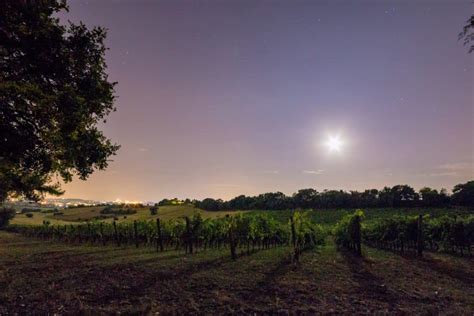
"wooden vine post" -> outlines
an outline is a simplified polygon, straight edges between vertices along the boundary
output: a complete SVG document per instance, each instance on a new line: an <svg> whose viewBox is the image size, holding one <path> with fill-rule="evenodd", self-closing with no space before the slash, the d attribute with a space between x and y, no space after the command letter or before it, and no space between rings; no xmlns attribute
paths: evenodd
<svg viewBox="0 0 474 316"><path fill-rule="evenodd" d="M359 215L356 215L354 219L354 237L355 249L356 253L358 256L362 256L361 239L361 219Z"/></svg>
<svg viewBox="0 0 474 316"><path fill-rule="evenodd" d="M157 245L156 243L157 251L162 251L160 252L164 251L162 235L161 229L160 220L159 218L156 219L157 233Z"/></svg>
<svg viewBox="0 0 474 316"><path fill-rule="evenodd" d="M400 242L400 253L403 254L404 254L404 244L405 236L406 235L402 234Z"/></svg>
<svg viewBox="0 0 474 316"><path fill-rule="evenodd" d="M87 240L90 242L92 239L91 229L90 222L87 222Z"/></svg>
<svg viewBox="0 0 474 316"><path fill-rule="evenodd" d="M115 239L118 247L119 245L120 247L120 241L117 228L116 221L116 220L113 221L114 235Z"/></svg>
<svg viewBox="0 0 474 316"><path fill-rule="evenodd" d="M417 225L417 255L421 257L423 254L423 216L420 214L418 218Z"/></svg>
<svg viewBox="0 0 474 316"><path fill-rule="evenodd" d="M72 225L64 225L66 226L65 235L65 240L69 242L73 242L75 237L74 232L74 226Z"/></svg>
<svg viewBox="0 0 474 316"><path fill-rule="evenodd" d="M459 222L458 226L457 227L457 238L455 239L458 239L458 248L459 246L461 256L464 256L463 248L466 243L466 241L464 237L465 235L464 230L464 226L463 222Z"/></svg>
<svg viewBox="0 0 474 316"><path fill-rule="evenodd" d="M192 234L191 225L189 217L185 217L186 225L186 236L185 241L186 247L186 253L194 254L193 253L193 238Z"/></svg>
<svg viewBox="0 0 474 316"><path fill-rule="evenodd" d="M229 215L226 215L226 217L228 217L230 221L229 226L229 230L228 235L229 233L229 239L231 255L232 260L236 260L237 258L236 248L236 244L234 228L234 222L232 217L231 219Z"/></svg>
<svg viewBox="0 0 474 316"><path fill-rule="evenodd" d="M82 243L82 236L81 232L82 234L82 228L81 230L82 226L80 225L79 224L77 228L78 236L79 243Z"/></svg>
<svg viewBox="0 0 474 316"><path fill-rule="evenodd" d="M138 230L137 223L137 222L138 221L134 220L134 235L135 245L137 249L139 246Z"/></svg>
<svg viewBox="0 0 474 316"><path fill-rule="evenodd" d="M100 227L99 225L100 231L100 235L101 241L103 246L105 246L105 241L103 228L103 224L104 223L100 222Z"/></svg>
<svg viewBox="0 0 474 316"><path fill-rule="evenodd" d="M293 248L292 262L299 262L299 252L297 246L296 228L295 227L294 216L293 214L290 218L291 232L291 240Z"/></svg>

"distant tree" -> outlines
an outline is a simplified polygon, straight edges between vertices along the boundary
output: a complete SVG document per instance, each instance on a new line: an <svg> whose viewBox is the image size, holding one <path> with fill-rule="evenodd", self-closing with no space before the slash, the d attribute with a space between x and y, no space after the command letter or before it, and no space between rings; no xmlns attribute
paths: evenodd
<svg viewBox="0 0 474 316"><path fill-rule="evenodd" d="M423 187L425 188L420 189L419 194L421 198L421 205L429 207L441 207L446 206L449 202L449 198L447 194L445 189L441 189L439 193L436 189L432 189L428 187Z"/></svg>
<svg viewBox="0 0 474 316"><path fill-rule="evenodd" d="M466 21L466 25L463 28L462 32L459 33L459 40L463 40L464 45L467 46L471 44L469 48L469 53L472 53L474 50L474 15L473 15Z"/></svg>
<svg viewBox="0 0 474 316"><path fill-rule="evenodd" d="M150 207L150 211L151 215L157 215L158 213L158 205L156 204Z"/></svg>
<svg viewBox="0 0 474 316"><path fill-rule="evenodd" d="M232 210L248 210L252 209L271 210L279 210L297 208L349 208L398 207L414 207L418 206L433 207L445 207L454 203L458 205L472 205L474 196L473 190L474 180L464 184L460 184L455 187L453 195L449 196L445 189L437 190L426 187L417 192L411 187L407 185L396 185L392 187L385 187L381 190L373 189L369 189L362 192L356 191L347 192L342 190L326 190L319 192L313 189L302 189L295 193L290 197L280 192L273 192L261 194L257 196L250 196L240 195L226 202L219 199L217 200L210 198L199 201L195 200L193 203L196 207L214 211L227 209Z"/></svg>
<svg viewBox="0 0 474 316"><path fill-rule="evenodd" d="M378 203L379 193L380 192L376 189L368 189L370 190L366 190L361 194L362 204L363 207L376 207Z"/></svg>
<svg viewBox="0 0 474 316"><path fill-rule="evenodd" d="M455 205L468 206L474 206L474 181L470 181L463 184L459 184L454 187L452 196L452 200Z"/></svg>
<svg viewBox="0 0 474 316"><path fill-rule="evenodd" d="M13 208L9 208L3 207L1 208L0 209L0 229L5 228L3 227L7 226L10 221L15 215L15 211Z"/></svg>
<svg viewBox="0 0 474 316"><path fill-rule="evenodd" d="M239 210L249 210L255 207L255 199L251 197L248 197L244 195L240 195L232 199L227 202L228 206L230 209Z"/></svg>
<svg viewBox="0 0 474 316"><path fill-rule="evenodd" d="M199 208L210 211L215 211L222 210L223 208L224 203L223 202L221 199L217 199L217 200L211 198L207 198L197 204L196 206Z"/></svg>
<svg viewBox="0 0 474 316"><path fill-rule="evenodd" d="M307 188L309 189L302 189L293 195L293 202L296 207L303 208L316 208L318 205L318 192L311 188Z"/></svg>
<svg viewBox="0 0 474 316"><path fill-rule="evenodd" d="M350 207L351 195L351 194L346 192L342 190L324 190L320 195L319 197L320 201L320 206L323 208L337 208Z"/></svg>
<svg viewBox="0 0 474 316"><path fill-rule="evenodd" d="M392 186L391 193L392 193L393 205L394 207L407 206L413 206L415 201L419 200L419 195L417 194L413 188L407 185L397 185L393 187Z"/></svg>
<svg viewBox="0 0 474 316"><path fill-rule="evenodd" d="M439 191L439 206L443 207L444 206L448 206L451 202L451 198L447 192L447 190L443 188Z"/></svg>
<svg viewBox="0 0 474 316"><path fill-rule="evenodd" d="M65 182L71 181L74 174L84 180L97 169L105 169L108 164L108 158L120 148L103 135L97 125L114 109L114 83L109 81L106 71L104 40L106 36L105 29L98 27L88 29L83 23L63 25L57 17L58 12L68 10L66 2L58 0L35 1L5 0L1 2L0 19L0 202L12 195L23 196L29 199L37 200L45 193L62 194L59 183L52 183L53 176L58 175Z"/></svg>
<svg viewBox="0 0 474 316"><path fill-rule="evenodd" d="M158 201L158 206L166 206L171 204L170 200L165 198L166 199L164 199L159 202Z"/></svg>
<svg viewBox="0 0 474 316"><path fill-rule="evenodd" d="M362 193L361 193L357 191L350 191L350 199L349 203L350 207L359 208L366 206L364 204L363 197Z"/></svg>
<svg viewBox="0 0 474 316"><path fill-rule="evenodd" d="M276 193L270 192L272 193L267 193L261 194L255 198L255 208L260 209L277 210L281 210L290 208L293 206L292 199L288 197L282 192L274 192Z"/></svg>
<svg viewBox="0 0 474 316"><path fill-rule="evenodd" d="M178 198L174 198L170 200L170 205L177 205L182 204L180 200Z"/></svg>
<svg viewBox="0 0 474 316"><path fill-rule="evenodd" d="M437 198L438 194L437 190L429 188L430 187L423 187L423 188L419 190L420 198L421 196L421 201L423 206L431 206L436 205L437 201Z"/></svg>
<svg viewBox="0 0 474 316"><path fill-rule="evenodd" d="M379 190L378 202L378 206L383 207L392 207L393 205L393 196L392 189L389 187L384 187L380 192Z"/></svg>

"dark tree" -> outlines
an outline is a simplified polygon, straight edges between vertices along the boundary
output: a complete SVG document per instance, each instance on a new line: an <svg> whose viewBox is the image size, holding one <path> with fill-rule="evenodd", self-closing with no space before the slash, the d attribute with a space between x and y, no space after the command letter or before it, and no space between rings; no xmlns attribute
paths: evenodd
<svg viewBox="0 0 474 316"><path fill-rule="evenodd" d="M473 15L467 20L467 24L463 27L463 31L459 34L459 40L463 40L464 45L469 46L467 45L471 44L469 48L469 53L472 53L474 50L474 15Z"/></svg>
<svg viewBox="0 0 474 316"><path fill-rule="evenodd" d="M296 208L309 209L354 208L397 207L445 207L451 205L457 205L474 206L474 181L470 181L464 184L459 184L454 187L452 196L448 195L445 189L437 190L426 187L417 192L411 187L407 185L396 185L392 187L385 187L381 190L373 189L369 189L362 192L354 191L347 192L342 190L326 190L319 192L311 188L299 190L290 197L280 192L272 193L266 193L255 196L250 196L240 195L228 201L217 200L210 198L200 201L194 201L193 203L196 207L211 211L222 210L250 210L254 209L265 210L279 210Z"/></svg>
<svg viewBox="0 0 474 316"><path fill-rule="evenodd" d="M390 187L384 187L383 189L379 191L378 198L378 206L383 207L393 207L393 196L392 191Z"/></svg>
<svg viewBox="0 0 474 316"><path fill-rule="evenodd" d="M378 203L378 197L379 193L377 189L370 189L366 190L361 194L362 204L363 207L376 207Z"/></svg>
<svg viewBox="0 0 474 316"><path fill-rule="evenodd" d="M229 208L235 210L248 210L254 208L255 203L254 198L245 196L246 195L241 195L232 199L227 202Z"/></svg>
<svg viewBox="0 0 474 316"><path fill-rule="evenodd" d="M317 207L318 197L318 192L311 188L307 188L309 189L302 189L293 195L294 204L302 208L313 208Z"/></svg>
<svg viewBox="0 0 474 316"><path fill-rule="evenodd" d="M44 1L6 0L1 3L0 18L0 202L12 195L20 195L30 199L39 199L44 193L61 194L59 183L52 183L53 176L59 176L65 182L71 181L74 175L84 180L97 169L105 169L108 164L108 158L116 153L119 147L106 138L98 128L98 124L105 121L105 117L114 109L114 83L109 81L106 71L104 40L106 36L105 29L98 27L89 29L83 24L75 25L71 23L65 26L60 24L56 16L58 12L68 9L65 1L55 0Z"/></svg>
<svg viewBox="0 0 474 316"><path fill-rule="evenodd" d="M222 210L223 208L223 202L220 198L216 200L211 198L207 198L196 204L197 207L206 210L211 211L215 211Z"/></svg>
<svg viewBox="0 0 474 316"><path fill-rule="evenodd" d="M421 199L421 205L424 206L432 207L441 206L446 206L449 202L449 198L447 195L445 190L443 188L439 193L436 189L432 189L428 187L424 187L419 191Z"/></svg>
<svg viewBox="0 0 474 316"><path fill-rule="evenodd" d="M324 190L320 195L320 207L323 208L335 208L350 207L351 195L351 194L341 190Z"/></svg>
<svg viewBox="0 0 474 316"><path fill-rule="evenodd" d="M170 200L165 198L166 199L164 199L159 202L158 201L158 206L167 206L171 204Z"/></svg>
<svg viewBox="0 0 474 316"><path fill-rule="evenodd" d="M454 187L452 197L453 202L455 205L470 206L474 206L474 181L470 181L463 184L459 184Z"/></svg>
<svg viewBox="0 0 474 316"><path fill-rule="evenodd" d="M156 204L150 207L150 214L153 215L157 215L158 213L158 209L159 209L157 204Z"/></svg>
<svg viewBox="0 0 474 316"><path fill-rule="evenodd" d="M255 208L260 209L280 210L284 209L288 209L292 207L292 199L281 192L274 192L276 193L270 192L272 193L267 193L261 194L256 197L255 204Z"/></svg>
<svg viewBox="0 0 474 316"><path fill-rule="evenodd" d="M414 205L414 201L418 201L419 197L419 196L412 187L411 187L407 185L397 185L393 187L392 187L391 191L393 200L393 206L397 207L404 206L412 206Z"/></svg>
<svg viewBox="0 0 474 316"><path fill-rule="evenodd" d="M15 214L15 210L12 208L7 208L4 207L0 208L0 229L8 225L9 221L13 218Z"/></svg>

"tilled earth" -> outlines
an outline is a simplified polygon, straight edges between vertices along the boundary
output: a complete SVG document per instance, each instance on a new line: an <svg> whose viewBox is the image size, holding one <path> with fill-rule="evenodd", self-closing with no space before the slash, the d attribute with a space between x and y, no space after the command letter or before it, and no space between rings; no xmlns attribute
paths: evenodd
<svg viewBox="0 0 474 316"><path fill-rule="evenodd" d="M226 251L209 251L187 256L174 250L156 254L151 248L143 249L69 245L35 240L0 231L0 314L114 314L118 313L153 314L316 314L320 313L373 314L430 314L474 315L474 259L427 253L423 259L402 256L366 247L364 258L357 258L348 253L337 252L331 241L319 251L304 254L299 265L292 265L288 259L289 248L279 248L259 251L249 256L243 256L234 262Z"/></svg>

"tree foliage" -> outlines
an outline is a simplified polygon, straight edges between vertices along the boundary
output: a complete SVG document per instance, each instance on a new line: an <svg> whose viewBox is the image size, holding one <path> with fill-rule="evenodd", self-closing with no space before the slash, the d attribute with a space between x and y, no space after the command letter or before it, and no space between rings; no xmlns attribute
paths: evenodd
<svg viewBox="0 0 474 316"><path fill-rule="evenodd" d="M457 205L468 206L474 206L474 181L470 181L468 182L463 184L459 184L454 187L453 192L452 198L453 202Z"/></svg>
<svg viewBox="0 0 474 316"><path fill-rule="evenodd" d="M466 21L466 24L463 28L462 32L460 32L459 36L459 40L462 40L464 45L467 46L470 44L469 51L471 54L474 50L474 15L473 15Z"/></svg>
<svg viewBox="0 0 474 316"><path fill-rule="evenodd" d="M2 2L0 13L0 202L10 195L21 195L31 199L38 199L44 193L61 194L60 185L52 182L53 176L58 176L65 182L71 181L74 174L84 180L97 169L105 169L108 164L108 158L116 152L119 147L106 138L98 126L110 112L114 111L114 83L109 81L106 71L104 40L106 36L106 30L100 27L89 29L82 23L62 25L56 16L58 12L68 9L65 1L54 0L44 1L27 1L7 0Z"/></svg>
<svg viewBox="0 0 474 316"><path fill-rule="evenodd" d="M15 211L13 208L9 208L3 207L1 208L0 209L0 229L1 229L9 224L10 220L14 217L15 213Z"/></svg>
<svg viewBox="0 0 474 316"><path fill-rule="evenodd" d="M407 185L396 185L392 187L385 187L381 190L373 189L364 190L363 192L353 191L348 192L341 190L326 190L319 192L312 188L302 189L291 196L287 196L281 192L261 194L257 196L250 196L240 195L228 201L224 201L220 199L207 198L201 201L194 201L195 206L199 208L211 211L226 210L250 210L255 209L276 210L296 208L307 209L348 208L403 207L445 207L449 205L474 206L474 180L463 184L456 185L450 197L444 189L439 191L428 187L424 187L417 192L411 187Z"/></svg>
<svg viewBox="0 0 474 316"><path fill-rule="evenodd" d="M150 214L152 215L156 215L158 214L158 210L159 208L157 204L156 204L150 207Z"/></svg>
<svg viewBox="0 0 474 316"><path fill-rule="evenodd" d="M361 226L361 220L364 216L364 212L360 209L351 214L347 214L334 226L333 231L334 239L338 247L341 248L341 247L356 251L357 255L361 255Z"/></svg>

